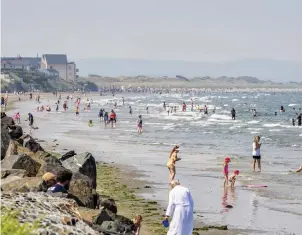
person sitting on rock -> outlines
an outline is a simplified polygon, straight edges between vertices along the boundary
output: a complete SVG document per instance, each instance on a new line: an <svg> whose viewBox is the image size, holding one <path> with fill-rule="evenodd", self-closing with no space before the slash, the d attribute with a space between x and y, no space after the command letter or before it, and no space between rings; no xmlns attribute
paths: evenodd
<svg viewBox="0 0 302 235"><path fill-rule="evenodd" d="M56 176L52 173L48 172L46 173L42 176L42 180L38 186L38 191L47 192L48 189L56 184Z"/></svg>
<svg viewBox="0 0 302 235"><path fill-rule="evenodd" d="M68 191L71 179L72 179L72 173L71 171L66 169L61 171L57 174L57 183L53 186L49 188L47 192L54 193L68 193Z"/></svg>

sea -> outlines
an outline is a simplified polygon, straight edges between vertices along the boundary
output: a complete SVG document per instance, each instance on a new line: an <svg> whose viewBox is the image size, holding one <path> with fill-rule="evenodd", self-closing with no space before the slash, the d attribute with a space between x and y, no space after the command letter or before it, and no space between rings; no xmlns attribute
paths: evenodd
<svg viewBox="0 0 302 235"><path fill-rule="evenodd" d="M36 119L35 124L39 129L33 131L33 136L50 142L56 139L62 148L91 152L97 160L111 162L131 166L133 170L139 172L139 178L150 182L152 193L143 193L142 196L160 202L163 207L167 206L169 189L169 174L166 164L171 150L175 144L181 145L179 155L183 160L176 162L176 178L193 193L195 218L209 225L227 225L231 229L246 231L241 234L302 234L302 173L289 172L298 168L302 163L302 126L292 125L292 118L296 118L296 113L302 113L302 92L261 92L252 90L248 92L218 92L153 94L147 93L125 93L101 96L95 93L87 93L81 100L80 115L75 117L75 97L67 101L69 108L67 112L62 111L62 104L66 97L62 97L59 112L55 111L57 97L47 100L43 99L41 104L30 101L22 102L16 105L24 119L30 110ZM222 167L225 157L231 158L230 171L240 170L234 189L224 189ZM262 172L252 172L252 149L253 139L256 135L261 137L261 154ZM113 108L117 116L116 128L105 126L98 116L98 112L102 108L110 112ZM136 128L137 115L142 115L143 123L143 134L138 134ZM42 104L52 107L52 112L36 112L36 107ZM164 101L169 106L177 107L176 112L168 113L163 106ZM208 106L208 115L196 109L196 105ZM83 110L88 99L91 104L91 111ZM232 120L230 112L233 107L236 111L236 120ZM247 185L259 185L268 187L251 188L243 187ZM183 113L182 108L183 101L187 104L187 110ZM94 127L87 126L89 119L93 121ZM255 118L251 112L254 108L258 114ZM285 112L280 112L280 106L284 106ZM132 117L129 113L130 105L133 111ZM192 100L195 106L191 111ZM121 100L124 96L124 106ZM113 107L116 101L117 108Z"/></svg>

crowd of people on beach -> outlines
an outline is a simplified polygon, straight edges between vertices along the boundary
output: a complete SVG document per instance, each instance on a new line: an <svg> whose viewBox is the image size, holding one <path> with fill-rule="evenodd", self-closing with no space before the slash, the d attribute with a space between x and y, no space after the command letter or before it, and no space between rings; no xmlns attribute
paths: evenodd
<svg viewBox="0 0 302 235"><path fill-rule="evenodd" d="M168 235L175 235L192 234L193 228L193 212L194 204L192 196L189 189L181 185L179 181L175 179L176 173L176 163L182 159L178 156L180 149L180 145L175 145L171 151L166 165L169 172L169 183L171 190L169 193L169 203L162 223L165 227L169 227ZM39 191L54 193L67 193L70 181L72 177L72 172L64 171L56 175L49 172L43 175L41 183L38 187ZM237 177L241 172L237 169L230 171L229 166L231 159L230 157L225 157L222 166L223 186L234 188ZM252 169L255 173L257 163L259 172L261 172L261 150L260 136L255 136L253 141L252 150ZM106 128L108 124L111 124L111 128L116 128L117 119L117 115L113 109L109 112L102 108L98 111L98 119L103 122ZM81 102L84 103L84 111L91 111L92 99L87 99L83 102L79 96L74 103L76 118L80 115ZM194 104L193 99L191 99L191 111L199 112L203 111L206 116L209 112L207 105L202 106ZM141 225L142 217L138 214L134 219L135 226L133 230L136 235L139 235ZM163 108L169 115L177 112L177 106L174 105L170 106L165 102L163 102ZM142 135L143 129L143 119L140 113L136 122L137 132ZM68 95L62 106L64 112L68 112L68 100L73 100L73 95ZM29 111L27 120L31 130L34 124L34 115ZM302 113L297 113L294 121L292 120L294 126L297 121L297 126L301 126L301 121ZM36 108L36 112L51 111L50 105L44 106ZM5 97L1 97L1 105L6 107L8 98L7 93ZM56 112L59 112L59 106L62 98L60 93L56 103ZM236 120L236 110L232 107L230 114L232 120ZM181 105L181 112L187 112L187 106L184 101ZM20 114L18 111L13 117L20 124ZM35 96L35 102L40 104L40 94ZM88 127L94 127L93 119L88 121ZM257 115L256 109L251 109L253 116L256 117ZM132 107L129 105L129 115L132 116L133 112ZM302 163L301 165L295 172L302 172ZM282 113L286 111L282 105L279 111ZM123 96L121 104L125 105L125 100ZM30 100L32 100L33 94L29 93ZM117 101L113 106L117 109ZM214 114L216 110L215 106L212 111ZM149 113L148 106L145 110ZM57 98L57 92L53 95ZM301 108L298 110L301 112ZM172 218L169 223L170 218Z"/></svg>

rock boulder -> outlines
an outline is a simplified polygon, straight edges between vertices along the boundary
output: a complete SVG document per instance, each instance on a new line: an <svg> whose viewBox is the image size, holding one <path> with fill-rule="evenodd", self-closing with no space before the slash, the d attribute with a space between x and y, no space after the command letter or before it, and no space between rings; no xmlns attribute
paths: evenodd
<svg viewBox="0 0 302 235"><path fill-rule="evenodd" d="M14 120L12 119L14 118L8 117L5 113L1 113L1 126L10 127L14 126L15 124Z"/></svg>
<svg viewBox="0 0 302 235"><path fill-rule="evenodd" d="M1 125L1 161L4 158L9 145L10 139L11 139L7 128L6 127Z"/></svg>
<svg viewBox="0 0 302 235"><path fill-rule="evenodd" d="M30 151L35 152L39 151L43 151L43 149L40 145L40 144L35 141L30 135L26 134L22 136L17 140L21 145L22 145L30 150Z"/></svg>
<svg viewBox="0 0 302 235"><path fill-rule="evenodd" d="M100 206L114 213L115 214L117 214L117 207L115 202L114 199L104 199L100 201Z"/></svg>
<svg viewBox="0 0 302 235"><path fill-rule="evenodd" d="M80 173L90 178L92 182L92 185L93 189L96 189L96 163L94 158L92 155L92 154L86 152L66 159L67 160L62 161L64 167L70 170L75 173L79 172Z"/></svg>
<svg viewBox="0 0 302 235"><path fill-rule="evenodd" d="M10 155L10 156L5 158L2 163L2 167L10 169L22 169L27 171L29 176L36 176L41 166L41 164L30 157L27 155L22 153L20 154L14 155Z"/></svg>
<svg viewBox="0 0 302 235"><path fill-rule="evenodd" d="M96 208L95 196L88 177L83 175L80 179L78 174L77 176L73 176L68 192L69 193L68 198L70 198L74 199L79 206L82 206L94 209Z"/></svg>
<svg viewBox="0 0 302 235"><path fill-rule="evenodd" d="M75 151L71 150L73 151L69 151L61 156L62 157L58 159L61 161L63 161L67 160L67 159L72 157L76 155Z"/></svg>
<svg viewBox="0 0 302 235"><path fill-rule="evenodd" d="M23 133L23 131L22 127L18 126L15 126L15 128L11 129L10 133L9 133L11 138L15 140L20 139L18 138L22 137Z"/></svg>

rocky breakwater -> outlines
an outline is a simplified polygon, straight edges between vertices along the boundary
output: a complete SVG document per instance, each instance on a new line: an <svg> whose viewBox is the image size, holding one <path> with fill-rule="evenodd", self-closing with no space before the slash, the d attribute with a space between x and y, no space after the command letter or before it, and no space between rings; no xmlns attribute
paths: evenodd
<svg viewBox="0 0 302 235"><path fill-rule="evenodd" d="M36 140L29 135L23 135L23 131L14 124L12 118L6 116L1 114L1 178L2 206L7 210L1 210L3 214L8 210L21 210L17 218L21 223L39 220L39 228L35 234L121 234L119 233L132 235L131 228L133 224L131 220L117 214L117 208L113 199L108 198L104 198L96 193L97 181L97 174L95 158L89 153L76 154L73 150L58 158L45 151ZM67 194L56 195L51 193L46 193L38 192L38 186L41 181L41 177L47 172L51 172L55 174L66 169L70 170L73 174L69 189ZM90 222L81 216L75 208L82 207L90 210L94 217ZM80 221L76 227L74 224L73 217ZM75 226L71 229L67 226Z"/></svg>

